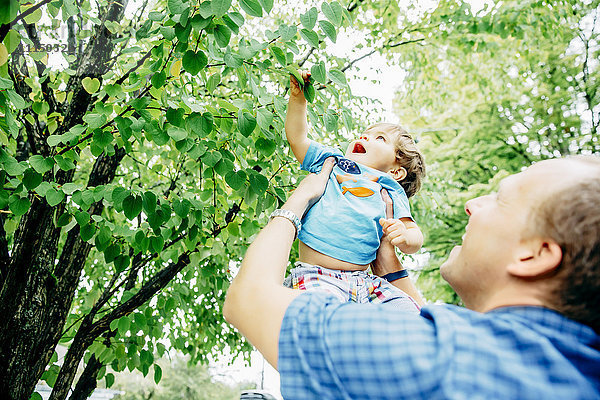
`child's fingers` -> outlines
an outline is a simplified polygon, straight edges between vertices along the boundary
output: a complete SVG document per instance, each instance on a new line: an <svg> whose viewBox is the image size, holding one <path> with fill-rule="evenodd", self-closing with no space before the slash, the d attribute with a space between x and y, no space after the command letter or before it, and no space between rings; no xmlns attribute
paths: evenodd
<svg viewBox="0 0 600 400"><path fill-rule="evenodd" d="M300 72L302 77L305 82L308 82L310 78L311 74L309 71L302 71Z"/></svg>
<svg viewBox="0 0 600 400"><path fill-rule="evenodd" d="M385 234L387 234L387 230L390 225L392 225L393 221L389 219L380 218L379 221L380 225L381 225L383 230Z"/></svg>

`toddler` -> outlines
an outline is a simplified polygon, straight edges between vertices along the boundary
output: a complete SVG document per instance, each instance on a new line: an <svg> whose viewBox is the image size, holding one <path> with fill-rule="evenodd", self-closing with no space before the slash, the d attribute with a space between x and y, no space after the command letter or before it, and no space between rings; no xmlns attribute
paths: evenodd
<svg viewBox="0 0 600 400"><path fill-rule="evenodd" d="M319 172L326 158L335 157L336 163L323 196L302 218L302 227L299 233L299 261L286 280L286 285L303 290L321 289L329 291L344 301L388 303L407 311L418 311L419 307L412 298L388 282L408 276L405 270L381 278L367 273L367 269L376 256L384 228L390 235L391 243L404 253L411 254L419 250L423 242L423 235L411 216L408 199L419 190L425 171L423 159L410 135L398 125L386 123L376 124L366 129L356 140L352 141L344 155L340 150L324 146L308 138L307 105L301 88L295 78L291 77L290 95L285 124L286 136L294 155L302 165L302 169L312 172ZM393 219L386 219L386 206L380 193L384 188L393 201ZM303 79L308 80L309 73L303 73Z"/></svg>

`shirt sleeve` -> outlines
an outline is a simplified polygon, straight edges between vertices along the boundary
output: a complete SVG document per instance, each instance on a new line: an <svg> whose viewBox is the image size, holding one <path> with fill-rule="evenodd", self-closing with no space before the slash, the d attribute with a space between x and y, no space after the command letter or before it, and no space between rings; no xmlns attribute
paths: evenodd
<svg viewBox="0 0 600 400"><path fill-rule="evenodd" d="M311 292L299 296L287 309L280 332L278 367L280 374L282 396L287 399L329 398L344 399L394 399L427 398L439 385L448 364L448 352L438 352L439 340L433 321L425 316L399 312L384 304L367 304L341 303L330 294Z"/></svg>
<svg viewBox="0 0 600 400"><path fill-rule="evenodd" d="M317 142L311 140L310 146L305 155L302 165L302 169L312 173L316 173L320 172L322 166L326 158L333 156L342 156L343 154L340 150L331 147L325 146Z"/></svg>
<svg viewBox="0 0 600 400"><path fill-rule="evenodd" d="M394 212L394 219L406 218L404 217L410 218L414 220L411 213L408 199L403 189L400 191L393 191L389 192L393 202Z"/></svg>

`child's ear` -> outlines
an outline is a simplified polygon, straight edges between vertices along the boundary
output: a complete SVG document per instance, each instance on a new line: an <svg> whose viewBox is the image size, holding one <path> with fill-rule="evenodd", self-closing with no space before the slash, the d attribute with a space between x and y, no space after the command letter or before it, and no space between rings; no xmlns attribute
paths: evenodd
<svg viewBox="0 0 600 400"><path fill-rule="evenodd" d="M396 169L394 169L389 171L389 174L395 179L393 180L400 181L407 177L407 172L405 168L404 167L400 167Z"/></svg>

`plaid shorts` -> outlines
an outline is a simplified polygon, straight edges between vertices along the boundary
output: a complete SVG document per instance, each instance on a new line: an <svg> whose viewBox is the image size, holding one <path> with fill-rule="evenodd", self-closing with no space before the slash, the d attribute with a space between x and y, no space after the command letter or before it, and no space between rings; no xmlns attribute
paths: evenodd
<svg viewBox="0 0 600 400"><path fill-rule="evenodd" d="M380 277L370 274L365 271L349 271L328 269L320 266L297 262L284 281L284 286L301 290L319 290L328 292L339 298L341 302L372 303L377 303L393 305L399 310L418 313L420 309L419 305L408 295L404 292Z"/></svg>

